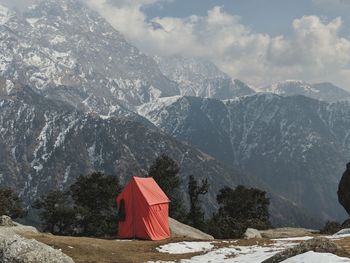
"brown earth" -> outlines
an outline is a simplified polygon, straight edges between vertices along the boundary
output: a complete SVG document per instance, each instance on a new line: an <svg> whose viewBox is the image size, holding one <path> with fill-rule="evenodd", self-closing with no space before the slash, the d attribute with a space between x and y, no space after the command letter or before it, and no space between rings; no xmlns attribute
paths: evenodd
<svg viewBox="0 0 350 263"><path fill-rule="evenodd" d="M160 260L165 261L172 261L189 258L202 254L200 253L191 253L179 255L164 253L160 253L155 249L159 246L171 242L176 242L185 241L182 239L175 239L160 241L123 240L109 240L93 238L79 237L73 237L55 236L51 234L25 232L19 234L26 238L32 238L53 247L57 249L61 249L63 253L73 258L76 263L134 263Z"/></svg>
<svg viewBox="0 0 350 263"><path fill-rule="evenodd" d="M73 258L76 263L135 263L160 260L165 261L176 261L182 259L187 259L203 253L200 252L175 255L176 254L160 253L155 249L159 246L172 242L180 242L185 240L182 238L174 238L162 241L122 240L110 240L93 238L79 237L73 237L55 236L51 234L26 232L24 232L19 234L26 238L32 238L58 249L62 249L62 252ZM274 241L267 239L255 239L243 240L227 240L223 241L215 240L214 246L215 248L226 247L231 245L240 246L250 246L254 245L265 246L270 246ZM336 243L350 253L350 237L339 240L335 240ZM187 241L191 241L189 238Z"/></svg>

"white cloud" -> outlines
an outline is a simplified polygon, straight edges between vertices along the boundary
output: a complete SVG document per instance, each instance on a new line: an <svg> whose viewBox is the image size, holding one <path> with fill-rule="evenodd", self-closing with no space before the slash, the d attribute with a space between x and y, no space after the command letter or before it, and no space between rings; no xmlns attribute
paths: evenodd
<svg viewBox="0 0 350 263"><path fill-rule="evenodd" d="M339 32L342 26L342 20L337 18L329 22L322 21L318 16L306 16L294 20L292 25L294 32L291 37L280 36L272 37L268 34L256 33L242 23L239 17L224 12L222 8L217 6L208 11L207 15L201 16L194 15L186 18L167 17L155 18L151 21L161 24L165 30L154 29L141 9L145 5L160 2L156 0L135 0L131 1L114 0L114 5L102 0L98 3L92 0L93 6L99 10L111 23L116 29L120 31L133 43L143 50L151 54L171 55L176 54L205 57L212 60L233 77L240 78L255 85L263 85L268 83L286 79L302 79L310 81L331 81L344 86L350 84L350 78L346 76L349 71L350 55L350 40L340 36Z"/></svg>
<svg viewBox="0 0 350 263"><path fill-rule="evenodd" d="M287 37L282 35L273 37L267 34L255 32L241 22L240 17L225 12L222 7L216 6L203 16L193 15L185 18L167 17L155 17L150 22L142 10L146 5L161 4L167 0L84 0L89 6L98 11L118 30L125 35L128 40L149 54L171 55L178 54L188 56L198 56L207 58L213 61L226 72L232 76L258 86L285 79L301 79L314 82L323 81L331 81L345 88L350 87L350 40L340 35L342 24L341 18L337 18L331 21L325 21L316 16L305 16L294 20L292 24L293 34ZM321 3L333 1L342 2L342 0L312 0ZM154 27L154 22L163 26L164 30Z"/></svg>

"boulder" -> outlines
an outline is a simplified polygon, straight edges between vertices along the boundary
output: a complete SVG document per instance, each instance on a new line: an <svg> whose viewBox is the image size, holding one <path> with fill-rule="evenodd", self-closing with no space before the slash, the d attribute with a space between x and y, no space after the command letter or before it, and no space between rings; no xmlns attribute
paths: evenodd
<svg viewBox="0 0 350 263"><path fill-rule="evenodd" d="M212 240L215 238L214 237L203 232L197 229L179 222L179 221L169 217L169 225L171 233L171 237L178 237L194 239L205 240Z"/></svg>
<svg viewBox="0 0 350 263"><path fill-rule="evenodd" d="M350 233L350 228L345 228L347 229L343 229L334 234L334 236L336 236L349 235Z"/></svg>
<svg viewBox="0 0 350 263"><path fill-rule="evenodd" d="M0 218L0 226L8 227L12 227L17 225L12 221L11 217L4 215L3 214Z"/></svg>
<svg viewBox="0 0 350 263"><path fill-rule="evenodd" d="M283 261L291 257L308 252L308 251L312 251L320 253L326 253L339 254L343 256L347 256L349 255L344 249L340 247L332 241L326 238L322 237L317 237L310 240L305 241L291 248L289 248L263 261L262 263L278 263Z"/></svg>
<svg viewBox="0 0 350 263"><path fill-rule="evenodd" d="M294 228L284 227L286 228L281 228L271 229L267 230L259 231L262 237L265 238L273 239L278 238L284 238L295 237L308 236L318 232L320 231L307 229L301 228Z"/></svg>
<svg viewBox="0 0 350 263"><path fill-rule="evenodd" d="M348 163L345 171L343 174L338 186L338 190L337 195L338 193L338 199L339 203L343 206L347 213L350 215L350 190L349 192L350 184L350 163Z"/></svg>
<svg viewBox="0 0 350 263"><path fill-rule="evenodd" d="M350 219L346 219L342 224L341 227L342 229L349 228L350 228Z"/></svg>
<svg viewBox="0 0 350 263"><path fill-rule="evenodd" d="M261 239L262 237L259 231L255 229L251 228L247 228L247 229L243 236L246 239L252 239L256 238L257 239Z"/></svg>
<svg viewBox="0 0 350 263"><path fill-rule="evenodd" d="M5 263L63 263L75 263L72 259L64 254L62 252L35 240L27 240L15 234L14 235L0 238L0 262Z"/></svg>
<svg viewBox="0 0 350 263"><path fill-rule="evenodd" d="M10 227L6 226L0 228L0 262L3 263L71 263L75 263L71 258L64 254L59 250L57 250L47 245L42 243L35 240L29 240L22 237L17 234L19 232L26 232L31 231L36 232L36 229L32 227L24 226L11 222L14 224Z"/></svg>

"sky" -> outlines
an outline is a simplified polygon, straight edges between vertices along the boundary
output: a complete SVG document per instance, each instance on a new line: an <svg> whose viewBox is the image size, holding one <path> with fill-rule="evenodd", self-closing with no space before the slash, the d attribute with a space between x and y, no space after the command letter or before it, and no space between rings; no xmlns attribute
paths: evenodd
<svg viewBox="0 0 350 263"><path fill-rule="evenodd" d="M259 87L288 79L298 79L310 82L331 82L343 88L350 90L350 0L195 0L82 0L104 17L133 44L143 51L151 55L171 56L175 55L201 57L212 61L222 70L231 76L254 86ZM2 2L22 8L30 0L0 0Z"/></svg>

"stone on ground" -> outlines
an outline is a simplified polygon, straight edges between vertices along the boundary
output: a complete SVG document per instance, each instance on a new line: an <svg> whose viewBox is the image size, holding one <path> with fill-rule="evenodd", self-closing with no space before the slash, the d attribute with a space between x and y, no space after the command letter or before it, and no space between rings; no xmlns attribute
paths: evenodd
<svg viewBox="0 0 350 263"><path fill-rule="evenodd" d="M33 240L25 239L16 233L32 231L36 232L36 228L24 226L8 220L12 218L6 218L5 221L4 226L0 226L0 262L3 263L75 263L72 259L60 251L40 242Z"/></svg>
<svg viewBox="0 0 350 263"><path fill-rule="evenodd" d="M174 219L169 217L169 225L172 237L181 237L194 239L205 240L212 240L215 238L214 237L201 231L197 229L179 222L178 221Z"/></svg>
<svg viewBox="0 0 350 263"><path fill-rule="evenodd" d="M322 237L317 237L310 240L305 241L296 246L287 249L269 258L262 262L263 263L278 263L295 256L301 254L305 253L309 251L312 251L320 253L330 253L335 254L348 255L348 254L344 249L340 247L332 241L326 238Z"/></svg>
<svg viewBox="0 0 350 263"><path fill-rule="evenodd" d="M245 239L261 239L262 237L259 231L255 229L251 228L247 228L247 229L243 236L244 236Z"/></svg>
<svg viewBox="0 0 350 263"><path fill-rule="evenodd" d="M0 226L11 227L16 226L14 222L12 221L11 217L4 215L3 214L0 218Z"/></svg>

